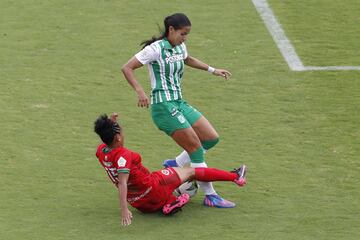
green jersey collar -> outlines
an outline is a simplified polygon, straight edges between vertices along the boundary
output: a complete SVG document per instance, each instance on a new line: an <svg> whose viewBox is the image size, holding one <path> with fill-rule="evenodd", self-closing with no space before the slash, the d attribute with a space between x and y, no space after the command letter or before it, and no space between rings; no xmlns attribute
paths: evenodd
<svg viewBox="0 0 360 240"><path fill-rule="evenodd" d="M163 40L164 48L169 50L174 48L172 46L170 43L167 38L163 38Z"/></svg>

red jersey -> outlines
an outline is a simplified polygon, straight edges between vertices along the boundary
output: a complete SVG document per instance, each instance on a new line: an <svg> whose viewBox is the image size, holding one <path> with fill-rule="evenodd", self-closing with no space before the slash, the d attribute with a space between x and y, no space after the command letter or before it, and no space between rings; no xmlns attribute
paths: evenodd
<svg viewBox="0 0 360 240"><path fill-rule="evenodd" d="M114 149L110 149L106 144L100 144L97 149L96 155L100 163L106 171L111 181L117 186L118 182L118 173L129 173L129 177L127 185L128 188L127 199L130 204L134 202L148 194L151 190L152 186L152 180L151 175L148 169L143 166L141 162L141 156L137 153L127 149L124 147L119 147Z"/></svg>

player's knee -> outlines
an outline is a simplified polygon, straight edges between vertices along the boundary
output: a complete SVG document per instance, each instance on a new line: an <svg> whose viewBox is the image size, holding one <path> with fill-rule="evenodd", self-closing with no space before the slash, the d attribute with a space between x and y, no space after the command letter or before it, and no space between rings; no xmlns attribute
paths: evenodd
<svg viewBox="0 0 360 240"><path fill-rule="evenodd" d="M195 151L199 149L202 145L202 144L198 138L195 137L191 139L188 143L186 148L184 149L189 153L190 151L190 153Z"/></svg>
<svg viewBox="0 0 360 240"><path fill-rule="evenodd" d="M199 138L196 134L194 130L190 128L186 129L184 129L178 130L173 133L172 138L185 150L189 153L191 153L195 151L201 147L202 146L201 142Z"/></svg>
<svg viewBox="0 0 360 240"><path fill-rule="evenodd" d="M187 168L186 174L187 176L187 181L190 181L194 179L195 177L195 169L193 168Z"/></svg>
<svg viewBox="0 0 360 240"><path fill-rule="evenodd" d="M217 137L211 140L206 140L201 142L202 145L205 150L208 150L215 146L219 141L219 137Z"/></svg>

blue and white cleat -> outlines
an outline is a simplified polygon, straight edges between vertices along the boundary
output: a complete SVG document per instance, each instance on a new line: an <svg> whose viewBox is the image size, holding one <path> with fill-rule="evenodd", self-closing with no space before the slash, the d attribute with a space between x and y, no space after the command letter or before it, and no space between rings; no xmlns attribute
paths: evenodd
<svg viewBox="0 0 360 240"><path fill-rule="evenodd" d="M163 162L163 166L166 168L171 167L179 167L175 159L168 159Z"/></svg>
<svg viewBox="0 0 360 240"><path fill-rule="evenodd" d="M218 195L217 194L213 194L211 195L206 195L204 199L204 205L209 207L226 208L233 208L237 205L236 204L232 202L222 198Z"/></svg>

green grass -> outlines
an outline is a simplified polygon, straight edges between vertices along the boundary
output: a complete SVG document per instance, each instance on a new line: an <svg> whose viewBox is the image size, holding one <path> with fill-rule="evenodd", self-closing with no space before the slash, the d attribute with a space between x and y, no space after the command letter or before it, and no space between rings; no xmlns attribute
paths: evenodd
<svg viewBox="0 0 360 240"><path fill-rule="evenodd" d="M360 65L360 41L353 41L360 38L360 29L356 25L360 20L360 6L356 0L345 0L341 1L321 0L314 1L308 0L297 1L285 0L269 0L270 3L276 15L279 16L279 20L285 30L287 35L294 44L297 52L303 61L305 65L318 66Z"/></svg>
<svg viewBox="0 0 360 240"><path fill-rule="evenodd" d="M17 1L3 0L0 4L0 130L0 239L15 239L205 239L359 239L360 215L359 171L360 71L316 72L291 72L250 1L160 1L156 4L152 1ZM158 169L162 160L181 152L174 142L154 127L148 110L137 108L135 95L120 73L120 68L139 48L138 43L157 32L157 23L161 23L164 16L177 11L186 12L194 25L187 44L190 54L214 66L227 68L234 74L230 81L225 82L204 72L187 69L183 83L186 100L203 112L221 135L221 143L206 155L208 165L229 170L243 162L249 166L248 185L242 190L229 183L215 183L217 191L239 205L234 209L210 209L201 206L202 197L199 193L181 214L165 218L159 214L145 215L133 210L133 224L127 228L121 228L116 192L93 155L99 140L92 131L94 120L100 113L118 111L125 129L127 147L142 153L144 164L152 170ZM291 1L269 0L270 4L305 65L360 65L359 50L358 5L356 0L346 0L342 5L334 1ZM146 69L137 70L137 78L148 92L150 87ZM317 18L321 27L315 29Z"/></svg>

